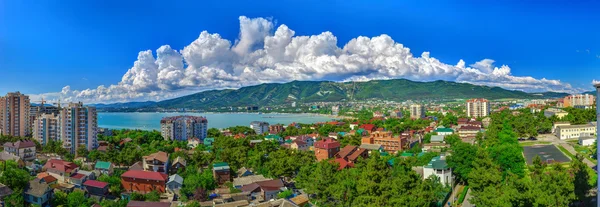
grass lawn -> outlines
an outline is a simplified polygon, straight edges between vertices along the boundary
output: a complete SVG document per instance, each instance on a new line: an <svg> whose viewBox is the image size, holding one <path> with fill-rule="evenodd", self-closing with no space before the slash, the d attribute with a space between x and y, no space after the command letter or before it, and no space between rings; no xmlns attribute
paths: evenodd
<svg viewBox="0 0 600 207"><path fill-rule="evenodd" d="M572 154L562 146L561 145L557 145L558 149L563 152L563 153L569 157L574 160L575 159L576 159L574 155Z"/></svg>
<svg viewBox="0 0 600 207"><path fill-rule="evenodd" d="M543 141L537 141L533 142L519 142L519 145L522 146L526 146L541 145L546 145L551 144L551 142Z"/></svg>
<svg viewBox="0 0 600 207"><path fill-rule="evenodd" d="M591 158L592 152L592 146L582 146L578 144L577 143L577 142L573 144L570 143L571 147L572 145L576 152L585 156L584 157L590 161L594 162L598 162L596 160Z"/></svg>

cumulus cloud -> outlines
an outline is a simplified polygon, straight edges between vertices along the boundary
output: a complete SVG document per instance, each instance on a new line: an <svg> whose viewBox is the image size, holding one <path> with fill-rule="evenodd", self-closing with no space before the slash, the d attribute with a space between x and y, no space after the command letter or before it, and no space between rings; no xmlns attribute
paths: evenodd
<svg viewBox="0 0 600 207"><path fill-rule="evenodd" d="M237 88L245 86L271 82L283 82L300 80L366 81L376 79L385 79L404 78L423 81L446 80L501 87L527 91L544 91L577 92L581 90L559 80L537 79L532 77L512 75L510 66L504 65L497 67L493 59L484 59L468 66L462 58L454 65L443 63L427 52L415 57L408 48L384 34L374 37L359 36L339 47L337 37L329 31L309 36L295 36L295 31L283 24L274 29L276 24L272 19L258 18L250 18L243 16L239 18L240 28L238 39L233 43L216 33L201 32L198 38L178 51L167 45L160 46L156 51L146 50L139 53L133 65L123 76L120 82L107 86L102 85L95 88L75 91L66 85L61 92L42 94L46 96L64 101L109 102L151 100L160 100L209 89Z"/></svg>

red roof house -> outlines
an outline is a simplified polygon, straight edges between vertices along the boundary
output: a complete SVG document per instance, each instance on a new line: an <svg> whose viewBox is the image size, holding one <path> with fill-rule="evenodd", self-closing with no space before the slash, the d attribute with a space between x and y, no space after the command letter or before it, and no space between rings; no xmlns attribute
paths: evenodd
<svg viewBox="0 0 600 207"><path fill-rule="evenodd" d="M121 182L126 192L135 192L143 194L148 193L153 191L157 191L160 193L165 193L166 183L168 179L168 175L163 173L150 171L130 170L121 175Z"/></svg>
<svg viewBox="0 0 600 207"><path fill-rule="evenodd" d="M340 148L340 143L334 140L335 139L325 138L327 139L320 140L314 143L315 153L317 160L319 161L333 157L333 156L339 152Z"/></svg>

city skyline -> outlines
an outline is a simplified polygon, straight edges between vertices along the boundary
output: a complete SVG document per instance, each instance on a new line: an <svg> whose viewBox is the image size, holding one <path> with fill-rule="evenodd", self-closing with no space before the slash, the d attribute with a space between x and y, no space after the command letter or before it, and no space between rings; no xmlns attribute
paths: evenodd
<svg viewBox="0 0 600 207"><path fill-rule="evenodd" d="M356 81L404 78L417 81L445 80L501 87L531 92L550 91L574 93L593 90L592 83L599 75L596 69L600 63L600 45L593 37L599 34L598 28L586 27L599 14L594 14L591 5L577 4L562 5L552 4L541 5L530 2L504 4L500 6L489 3L447 5L439 1L430 7L425 3L394 3L374 5L365 10L364 3L351 1L344 4L337 2L323 3L313 7L307 5L255 3L250 12L240 9L207 11L225 6L225 2L206 5L190 2L165 6L158 1L137 7L135 3L127 3L120 8L105 8L116 2L108 2L104 5L74 2L70 7L62 8L46 3L31 5L20 2L4 2L0 8L4 10L1 27L6 32L1 35L0 54L0 66L7 77L17 76L27 70L27 79L5 79L0 84L0 94L13 91L20 91L31 96L32 103L43 97L48 100L81 101L88 103L104 103L166 99L212 89L236 88L263 83L304 80ZM207 10L196 18L189 14L182 14L185 18L163 15L158 11L184 11L201 6ZM18 8L29 10L33 15L28 17L12 12ZM418 13L425 10L429 16ZM165 26L165 31L155 26ZM266 10L259 7L270 5ZM336 10L327 14L327 9ZM492 14L507 14L500 17ZM381 23L372 25L373 20Z"/></svg>

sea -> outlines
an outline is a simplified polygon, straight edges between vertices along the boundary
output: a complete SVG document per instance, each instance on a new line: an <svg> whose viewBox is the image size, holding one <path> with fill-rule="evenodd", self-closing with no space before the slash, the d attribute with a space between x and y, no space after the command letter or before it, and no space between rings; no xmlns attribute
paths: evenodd
<svg viewBox="0 0 600 207"><path fill-rule="evenodd" d="M260 113L169 113L147 112L100 112L98 115L98 126L102 128L119 129L131 129L154 130L160 130L160 121L163 117L184 115L199 116L203 116L207 118L209 128L216 128L220 129L235 126L249 126L251 121L264 121L273 124L284 124L286 125L294 122L308 124L312 123L330 121L334 119L333 117L324 115L312 114L292 114L270 113L258 114Z"/></svg>

